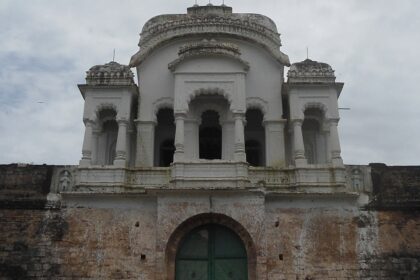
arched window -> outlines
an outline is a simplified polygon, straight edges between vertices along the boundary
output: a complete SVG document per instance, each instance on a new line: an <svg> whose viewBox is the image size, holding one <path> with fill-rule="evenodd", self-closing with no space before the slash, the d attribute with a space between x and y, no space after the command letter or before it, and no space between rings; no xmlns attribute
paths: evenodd
<svg viewBox="0 0 420 280"><path fill-rule="evenodd" d="M216 280L227 279L244 280L248 279L247 256L245 247L241 239L231 230L222 226L214 224L209 224L197 228L188 233L181 242L177 252L175 269L176 275L176 280L194 280L201 279Z"/></svg>
<svg viewBox="0 0 420 280"><path fill-rule="evenodd" d="M107 108L102 110L98 113L99 128L101 129L96 133L98 133L98 137L96 145L96 164L103 165L113 165L114 160L116 156L116 145L118 133L118 124L116 121L116 113L114 109Z"/></svg>
<svg viewBox="0 0 420 280"><path fill-rule="evenodd" d="M263 120L263 116L262 112L258 109L249 109L246 113L245 139L245 146L247 161L250 165L255 166L264 166L265 158L265 130L262 124Z"/></svg>
<svg viewBox="0 0 420 280"><path fill-rule="evenodd" d="M221 127L219 123L219 116L217 112L209 110L204 112L202 116L201 124L199 130L199 155L200 159L221 159L222 151L222 136Z"/></svg>
<svg viewBox="0 0 420 280"><path fill-rule="evenodd" d="M103 125L103 132L105 139L105 165L112 165L115 159L116 153L116 146L118 130L118 125L116 121L114 120L108 120L110 121L106 121Z"/></svg>
<svg viewBox="0 0 420 280"><path fill-rule="evenodd" d="M154 145L155 149L154 154L154 162L155 166L159 166L164 167L169 166L173 161L173 155L175 150L174 143L175 129L173 109L165 108L159 110L157 114L157 124L155 128L155 140Z"/></svg>
<svg viewBox="0 0 420 280"><path fill-rule="evenodd" d="M304 143L305 156L309 164L317 164L326 162L326 139L325 134L322 130L322 124L324 119L322 111L316 108L310 108L305 111L304 116L304 120L302 126L302 131Z"/></svg>

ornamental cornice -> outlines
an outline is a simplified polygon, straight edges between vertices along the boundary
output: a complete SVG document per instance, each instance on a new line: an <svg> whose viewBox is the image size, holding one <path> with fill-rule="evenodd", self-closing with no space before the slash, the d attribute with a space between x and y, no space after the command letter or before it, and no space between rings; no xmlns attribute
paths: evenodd
<svg viewBox="0 0 420 280"><path fill-rule="evenodd" d="M134 81L134 77L133 73L128 66L120 64L113 61L103 65L97 65L90 68L86 73L86 84L90 86L100 86L119 85L117 86L124 85L135 85Z"/></svg>
<svg viewBox="0 0 420 280"><path fill-rule="evenodd" d="M179 57L175 60L168 64L168 68L172 71L175 71L176 67L187 59L196 57L205 56L220 56L232 58L242 64L245 71L249 71L249 63L245 61L240 58L241 53L238 46L236 44L224 42L219 42L213 39L209 40L205 39L199 42L188 43L182 46L181 47L178 53Z"/></svg>
<svg viewBox="0 0 420 280"><path fill-rule="evenodd" d="M210 15L204 16L178 15L168 16L170 15L162 16L161 20L154 19L152 23L146 24L141 34L141 38L139 44L140 49L131 59L129 66L134 67L140 65L151 52L164 43L177 38L183 38L201 35L212 35L233 37L248 40L258 44L267 50L282 64L289 66L290 64L288 56L282 53L279 49L281 45L279 34L274 30L254 21L246 14L231 14L227 16Z"/></svg>
<svg viewBox="0 0 420 280"><path fill-rule="evenodd" d="M289 83L335 83L336 78L333 70L331 66L325 63L310 60L309 58L304 61L292 64L287 74Z"/></svg>

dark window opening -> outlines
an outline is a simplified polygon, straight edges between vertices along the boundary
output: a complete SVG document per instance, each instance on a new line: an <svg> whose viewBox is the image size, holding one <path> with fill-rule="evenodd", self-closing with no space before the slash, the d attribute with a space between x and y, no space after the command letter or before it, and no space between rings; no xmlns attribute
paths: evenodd
<svg viewBox="0 0 420 280"><path fill-rule="evenodd" d="M262 166L262 161L261 154L262 156L261 146L259 142L254 140L247 140L245 144L246 150L247 162L252 166Z"/></svg>
<svg viewBox="0 0 420 280"><path fill-rule="evenodd" d="M308 164L318 164L326 162L326 145L325 136L322 131L323 113L322 111L316 108L310 108L304 111L304 120L302 126L302 132L304 144L305 154Z"/></svg>
<svg viewBox="0 0 420 280"><path fill-rule="evenodd" d="M163 141L160 147L160 159L159 166L164 167L168 167L173 161L174 152L175 150L174 142L175 141L172 139L167 140Z"/></svg>
<svg viewBox="0 0 420 280"><path fill-rule="evenodd" d="M173 109L165 108L158 111L157 116L157 124L155 128L155 141L154 145L155 149L154 154L154 162L155 166L165 167L169 166L173 161L173 156L175 149L174 145L175 129Z"/></svg>
<svg viewBox="0 0 420 280"><path fill-rule="evenodd" d="M199 131L199 155L200 159L221 159L222 149L222 136L221 127L219 123L219 116L217 112L213 111L207 111L202 114L202 120Z"/></svg>
<svg viewBox="0 0 420 280"><path fill-rule="evenodd" d="M105 142L105 165L113 165L116 155L116 146L118 130L118 125L116 121L114 120L108 120L110 121L106 121L103 125L103 135Z"/></svg>
<svg viewBox="0 0 420 280"><path fill-rule="evenodd" d="M263 116L262 112L258 109L249 109L246 113L246 121L247 123L245 127L245 149L248 163L253 166L264 166L265 158L265 130L262 124L263 122Z"/></svg>

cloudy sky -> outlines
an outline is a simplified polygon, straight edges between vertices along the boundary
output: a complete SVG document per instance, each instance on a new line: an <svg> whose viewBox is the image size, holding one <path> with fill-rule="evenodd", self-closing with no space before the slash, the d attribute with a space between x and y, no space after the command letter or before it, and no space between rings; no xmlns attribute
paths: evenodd
<svg viewBox="0 0 420 280"><path fill-rule="evenodd" d="M184 13L187 7L194 4L194 0L30 0L0 0L0 163L77 164L80 159L84 127L82 121L83 100L76 85L84 82L85 71L91 66L111 61L114 47L117 61L128 64L130 58L138 49L137 45L141 28L150 17L164 13ZM390 165L420 165L420 0L268 0L264 1L246 0L225 0L226 4L232 6L235 12L248 12L264 14L272 18L278 27L283 44L282 51L289 55L291 62L305 60L307 45L311 59L330 63L336 71L337 80L346 83L339 101L340 107L348 107L352 110L341 110L340 132L343 158L346 164L366 164L370 162L383 162ZM221 4L223 0L212 0L212 4ZM208 4L207 0L198 0L198 4Z"/></svg>

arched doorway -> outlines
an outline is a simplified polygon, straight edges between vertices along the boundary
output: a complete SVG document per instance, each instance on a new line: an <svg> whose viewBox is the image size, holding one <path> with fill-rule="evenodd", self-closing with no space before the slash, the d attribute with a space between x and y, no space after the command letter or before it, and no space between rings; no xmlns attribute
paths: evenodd
<svg viewBox="0 0 420 280"><path fill-rule="evenodd" d="M236 233L226 227L215 224L208 224L194 229L185 236L180 245L177 252L175 269L176 275L176 280L220 280L227 279L244 280L248 279L247 256L246 249L242 241Z"/></svg>
<svg viewBox="0 0 420 280"><path fill-rule="evenodd" d="M246 273L247 277L242 279L253 280L256 280L257 252L253 239L246 229L237 221L226 215L218 213L202 213L189 218L180 224L171 234L167 242L165 251L166 267L166 275L165 279L170 280L176 280L176 274L177 256L183 246L184 242L190 234L200 229L215 225L228 230L238 239L246 251L246 267L247 271ZM185 278L188 279L212 279L210 278ZM242 278L218 278L221 279L240 279Z"/></svg>

